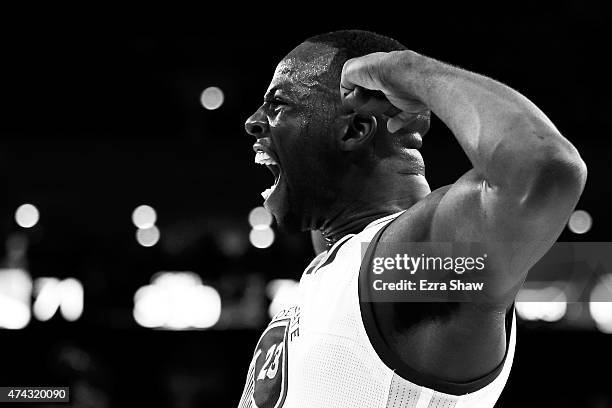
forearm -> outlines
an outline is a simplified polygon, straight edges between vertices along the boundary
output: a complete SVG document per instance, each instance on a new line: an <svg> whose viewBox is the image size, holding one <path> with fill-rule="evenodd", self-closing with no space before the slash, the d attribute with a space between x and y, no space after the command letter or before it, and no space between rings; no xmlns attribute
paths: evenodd
<svg viewBox="0 0 612 408"><path fill-rule="evenodd" d="M477 172L492 186L506 186L530 188L519 184L529 183L536 175L534 171L551 161L571 163L580 159L575 149L558 131L554 125L539 108L518 92L492 79L448 65L410 51L393 53L394 61L385 73L386 83L389 92L413 96L425 104L449 127L468 156Z"/></svg>

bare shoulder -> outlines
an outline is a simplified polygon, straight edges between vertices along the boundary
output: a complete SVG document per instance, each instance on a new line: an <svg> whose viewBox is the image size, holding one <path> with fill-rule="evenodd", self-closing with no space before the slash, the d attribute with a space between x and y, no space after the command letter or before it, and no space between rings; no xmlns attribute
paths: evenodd
<svg viewBox="0 0 612 408"><path fill-rule="evenodd" d="M381 238L381 242L423 242L429 240L432 222L436 209L452 185L447 185L433 191L421 200L408 209L389 226Z"/></svg>
<svg viewBox="0 0 612 408"><path fill-rule="evenodd" d="M452 303L435 303L381 302L373 305L374 318L382 336L393 352L403 363L420 372L442 379L452 381L468 381L491 372L502 361L506 347L506 305L502 304L484 308L479 305ZM388 226L380 238L380 242L431 242L432 221L441 202L452 185L448 185L435 190L407 210ZM393 250L396 246L377 245L374 252L375 256L384 257L395 256Z"/></svg>

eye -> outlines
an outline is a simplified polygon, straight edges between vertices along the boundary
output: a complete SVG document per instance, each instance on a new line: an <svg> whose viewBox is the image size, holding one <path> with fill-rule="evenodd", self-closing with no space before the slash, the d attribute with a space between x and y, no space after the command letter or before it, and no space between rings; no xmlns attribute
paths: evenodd
<svg viewBox="0 0 612 408"><path fill-rule="evenodd" d="M290 101L284 97L278 92L269 95L265 95L264 103L270 111L277 112L283 111L286 106L290 105Z"/></svg>
<svg viewBox="0 0 612 408"><path fill-rule="evenodd" d="M280 106L287 105L287 104L284 100L277 97L274 97L270 102L271 105L274 106Z"/></svg>

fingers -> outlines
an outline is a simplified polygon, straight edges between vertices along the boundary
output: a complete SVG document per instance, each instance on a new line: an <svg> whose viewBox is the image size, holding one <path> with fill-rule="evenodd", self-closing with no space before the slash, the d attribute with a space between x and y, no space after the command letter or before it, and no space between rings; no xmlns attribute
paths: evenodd
<svg viewBox="0 0 612 408"><path fill-rule="evenodd" d="M340 85L340 92L343 103L346 98L349 105L361 105L365 101L360 101L355 99L359 94L355 94L360 87L363 90L377 90L381 89L379 74L381 60L385 58L386 53L382 52L378 52L355 58L349 59L345 62L342 69Z"/></svg>
<svg viewBox="0 0 612 408"><path fill-rule="evenodd" d="M343 105L353 108L360 105L365 101L360 101L357 89L359 88L356 82L358 79L356 74L355 59L349 59L344 63L341 75L340 94Z"/></svg>
<svg viewBox="0 0 612 408"><path fill-rule="evenodd" d="M410 123L413 122L416 117L416 114L405 112L401 112L396 115L392 117L387 120L387 128L390 133L394 133L398 131L403 128Z"/></svg>
<svg viewBox="0 0 612 408"><path fill-rule="evenodd" d="M387 124L387 128L392 134L401 129L414 120L416 114L412 113L404 112L389 102L382 92L367 90L360 87L356 87L344 97L343 104L348 110L362 114L371 115L381 115L388 118Z"/></svg>
<svg viewBox="0 0 612 408"><path fill-rule="evenodd" d="M423 144L423 137L420 133L411 131L410 132L398 133L395 137L398 139L396 139L403 148L414 149L420 149Z"/></svg>
<svg viewBox="0 0 612 408"><path fill-rule="evenodd" d="M390 133L395 133L413 123L417 116L422 114L426 110L416 103L412 106L408 106L409 109L414 109L414 112L409 112L403 111L389 102L389 101L382 92L369 90L360 87L356 87L344 97L343 104L349 111L369 115L381 115L387 119L387 128Z"/></svg>
<svg viewBox="0 0 612 408"><path fill-rule="evenodd" d="M390 133L395 133L404 128L414 121L418 114L428 110L427 106L415 99L393 96L383 85L381 70L388 53L379 52L347 60L343 66L340 84L340 93L342 104L349 112L374 115L381 115L388 118L387 123L387 128Z"/></svg>
<svg viewBox="0 0 612 408"><path fill-rule="evenodd" d="M350 90L342 89L341 92L341 96L342 104L351 110L355 110L360 107L366 105L371 97L371 95L367 94L362 87L357 86Z"/></svg>
<svg viewBox="0 0 612 408"><path fill-rule="evenodd" d="M378 70L379 63L384 57L386 53L382 52L377 52L360 57L348 59L343 66L341 77L341 88L350 91L359 86L368 89L378 89L379 85Z"/></svg>
<svg viewBox="0 0 612 408"><path fill-rule="evenodd" d="M401 111L392 105L380 91L376 91L368 90L358 86L348 93L346 95L343 99L343 105L352 111L365 114L370 114L374 115L391 113L388 115L391 116Z"/></svg>

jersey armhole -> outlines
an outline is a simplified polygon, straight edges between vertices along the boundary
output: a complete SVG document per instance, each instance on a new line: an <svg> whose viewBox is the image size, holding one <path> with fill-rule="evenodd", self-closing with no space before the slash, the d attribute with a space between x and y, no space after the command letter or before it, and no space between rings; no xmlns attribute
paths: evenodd
<svg viewBox="0 0 612 408"><path fill-rule="evenodd" d="M375 317L373 307L375 302L362 301L365 297L361 296L362 290L368 287L368 274L376 247L382 235L393 220L381 228L373 237L362 260L358 278L358 299L362 322L371 345L380 359L387 367L406 380L418 385L440 392L453 395L462 395L478 391L494 381L501 372L506 362L510 347L514 315L514 302L508 309L505 316L506 346L504 357L498 366L488 374L474 380L466 382L453 382L440 379L434 376L418 372L403 362L392 350L383 337Z"/></svg>

